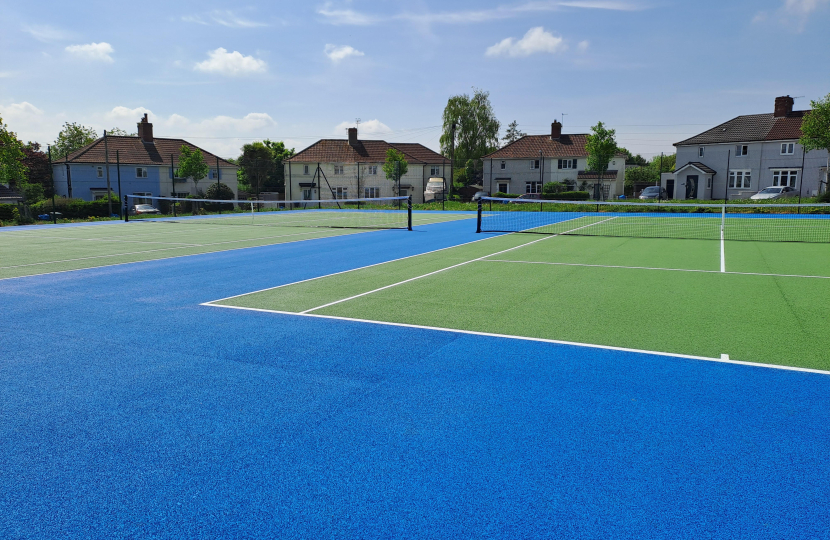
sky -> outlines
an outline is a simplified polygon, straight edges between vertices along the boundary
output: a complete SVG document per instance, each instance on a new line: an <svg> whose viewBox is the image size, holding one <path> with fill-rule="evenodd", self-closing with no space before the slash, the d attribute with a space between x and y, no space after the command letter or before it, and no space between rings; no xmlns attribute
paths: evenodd
<svg viewBox="0 0 830 540"><path fill-rule="evenodd" d="M313 2L145 1L139 2L86 1L29 3L0 0L0 117L22 140L51 144L65 122L76 122L102 131L116 126L132 133L141 116L147 112L157 137L180 137L224 157L237 157L244 143L269 138L300 150L321 138L343 138L359 118L360 138L421 143L438 151L443 109L450 96L487 90L503 132L512 120L527 134L549 133L552 120L564 121L563 133L585 133L600 120L616 130L618 144L647 157L673 152L672 144L741 114L772 113L775 96L792 95L799 110L830 93L830 0L521 0L505 3L483 0L348 0Z"/></svg>

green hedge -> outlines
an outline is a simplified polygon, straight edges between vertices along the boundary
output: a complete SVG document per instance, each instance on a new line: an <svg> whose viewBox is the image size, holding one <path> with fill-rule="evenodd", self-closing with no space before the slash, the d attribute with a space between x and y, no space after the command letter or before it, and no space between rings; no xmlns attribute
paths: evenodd
<svg viewBox="0 0 830 540"><path fill-rule="evenodd" d="M19 213L15 205L9 204L0 204L0 222L11 222L19 220Z"/></svg>
<svg viewBox="0 0 830 540"><path fill-rule="evenodd" d="M581 191L567 191L553 194L547 193L542 194L542 198L546 200L576 200L581 201L588 200L590 196L589 192Z"/></svg>
<svg viewBox="0 0 830 540"><path fill-rule="evenodd" d="M499 198L515 198L519 197L519 194L511 194L502 192L498 192L496 193L495 193L494 197Z"/></svg>
<svg viewBox="0 0 830 540"><path fill-rule="evenodd" d="M105 198L94 201L86 201L79 199L55 198L55 205L56 208L63 218L72 219L82 219L90 217L110 217L109 210L108 200ZM32 214L36 215L47 214L53 210L51 198L34 204L30 207ZM112 196L112 206L113 214L118 215L120 202L117 196Z"/></svg>

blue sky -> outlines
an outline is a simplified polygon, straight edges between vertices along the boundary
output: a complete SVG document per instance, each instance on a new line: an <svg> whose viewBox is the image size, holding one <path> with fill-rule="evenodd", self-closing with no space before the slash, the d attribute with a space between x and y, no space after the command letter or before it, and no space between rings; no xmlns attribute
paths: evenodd
<svg viewBox="0 0 830 540"><path fill-rule="evenodd" d="M321 137L345 137L345 128L361 118L361 137L421 143L438 150L442 109L451 95L486 89L503 127L515 119L527 133L546 133L552 120L564 118L565 133L581 133L600 120L617 129L619 143L646 156L672 151L672 143L740 114L771 112L776 95L798 96L797 109L830 93L830 0L561 0L520 0L516 2L448 1L218 2L59 2L34 4L1 0L0 17L0 116L23 139L51 143L65 120L103 129L117 126L133 132L140 116L148 111L157 136L184 137L208 150L233 158L243 143L265 137L284 141L300 150Z"/></svg>

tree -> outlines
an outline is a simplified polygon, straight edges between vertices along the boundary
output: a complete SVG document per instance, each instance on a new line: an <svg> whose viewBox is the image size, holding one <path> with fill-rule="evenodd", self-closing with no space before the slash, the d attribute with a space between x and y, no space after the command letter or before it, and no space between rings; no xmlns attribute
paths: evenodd
<svg viewBox="0 0 830 540"><path fill-rule="evenodd" d="M137 133L128 133L127 131L117 127L115 127L107 131L107 135L110 136L137 136Z"/></svg>
<svg viewBox="0 0 830 540"><path fill-rule="evenodd" d="M245 144L242 149L242 154L237 161L245 183L253 189L258 197L261 189L272 172L274 167L273 160L273 154L270 148L266 146L263 142L256 141L251 143Z"/></svg>
<svg viewBox="0 0 830 540"><path fill-rule="evenodd" d="M183 145L180 150L178 174L179 178L193 178L194 186L198 194L198 181L206 177L209 171L209 166L205 161L201 153L198 149L191 150L188 146Z"/></svg>
<svg viewBox="0 0 830 540"><path fill-rule="evenodd" d="M634 155L627 149L623 147L619 147L617 150L618 152L626 155L626 165L646 166L649 162L639 154Z"/></svg>
<svg viewBox="0 0 830 540"><path fill-rule="evenodd" d="M53 160L58 160L71 153L95 141L98 137L95 130L79 124L66 122L52 146L53 154Z"/></svg>
<svg viewBox="0 0 830 540"><path fill-rule="evenodd" d="M472 97L466 94L452 96L448 101L443 113L443 133L440 138L441 151L445 156L450 157L452 138L452 125L456 124L455 135L455 162L460 163L465 163L470 159L479 159L483 156L498 149L500 123L495 117L489 98L489 93L479 89L475 89Z"/></svg>
<svg viewBox="0 0 830 540"><path fill-rule="evenodd" d="M50 167L48 153L41 151L40 143L32 142L28 142L23 148L24 157L22 161L27 170L27 182L41 186L46 196L52 196L52 172Z"/></svg>
<svg viewBox="0 0 830 540"><path fill-rule="evenodd" d="M231 188L223 183L211 183L206 192L206 198L214 200L233 200L235 196ZM233 203L206 203L205 206L206 210L210 211L225 210L233 210Z"/></svg>
<svg viewBox="0 0 830 540"><path fill-rule="evenodd" d="M509 124L505 135L502 139L505 145L512 143L527 135L527 134L523 132L518 129L518 124L516 119Z"/></svg>
<svg viewBox="0 0 830 540"><path fill-rule="evenodd" d="M23 162L25 155L23 151L23 144L17 137L16 133L9 131L7 126L0 116L0 183L8 184L12 186L25 182L26 176L26 168Z"/></svg>
<svg viewBox="0 0 830 540"><path fill-rule="evenodd" d="M264 187L274 188L277 191L285 191L285 175L283 161L292 157L295 153L294 149L287 149L285 145L282 141L272 141L266 138L263 142L263 145L270 150L273 167L266 180Z"/></svg>
<svg viewBox="0 0 830 540"><path fill-rule="evenodd" d="M399 192L400 178L408 172L408 164L403 153L400 152L393 148L388 148L386 154L386 159L384 164L382 167L387 179L391 180L395 185L394 189L396 194Z"/></svg>
<svg viewBox="0 0 830 540"><path fill-rule="evenodd" d="M607 129L602 122L597 122L599 123L591 128L592 134L587 136L587 140L586 149L589 155L587 162L587 169L594 172L598 175L595 187L594 199L602 199L604 195L602 188L603 180L609 164L617 152L618 147L616 143L614 129Z"/></svg>
<svg viewBox="0 0 830 540"><path fill-rule="evenodd" d="M802 135L799 140L805 152L813 150L826 150L828 153L824 184L826 187L830 181L830 93L822 99L817 101L811 101L811 109L810 113L804 116L801 127Z"/></svg>
<svg viewBox="0 0 830 540"><path fill-rule="evenodd" d="M649 164L651 168L660 173L667 172L673 172L676 167L676 154L669 154L667 155L659 156L653 157L651 163ZM661 166L661 161L662 163L662 169Z"/></svg>

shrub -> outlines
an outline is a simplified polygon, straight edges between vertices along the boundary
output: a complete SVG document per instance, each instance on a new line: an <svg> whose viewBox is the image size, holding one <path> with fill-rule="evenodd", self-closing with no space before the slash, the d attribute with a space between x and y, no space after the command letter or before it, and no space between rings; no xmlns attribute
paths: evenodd
<svg viewBox="0 0 830 540"><path fill-rule="evenodd" d="M551 194L547 194L543 193L541 198L548 200L578 200L582 201L590 199L590 193L586 191L564 191L559 193Z"/></svg>
<svg viewBox="0 0 830 540"><path fill-rule="evenodd" d="M830 191L827 191L819 196L817 200L821 203L830 203Z"/></svg>
<svg viewBox="0 0 830 540"><path fill-rule="evenodd" d="M60 212L64 218L75 219L84 219L90 217L109 217L109 206L107 198L100 199L95 201L86 201L79 199L56 198L55 203L58 212ZM37 215L50 213L52 210L52 201L47 199L34 204L30 207L33 213ZM119 207L121 203L116 194L111 196L113 210L113 214L117 215Z"/></svg>
<svg viewBox="0 0 830 540"><path fill-rule="evenodd" d="M569 191L567 184L556 182L550 182L545 184L542 191L542 194L558 194L564 192Z"/></svg>
<svg viewBox="0 0 830 540"><path fill-rule="evenodd" d="M212 183L208 188L206 194L206 199L229 200L234 200L234 194L230 187L222 183ZM233 203L205 203L204 206L206 210L210 211L227 210L229 211L234 209Z"/></svg>
<svg viewBox="0 0 830 540"><path fill-rule="evenodd" d="M516 198L520 195L518 194L511 194L502 192L499 192L495 193L494 197L501 198Z"/></svg>
<svg viewBox="0 0 830 540"><path fill-rule="evenodd" d="M0 204L0 222L11 222L19 220L19 213L15 205L9 204Z"/></svg>

